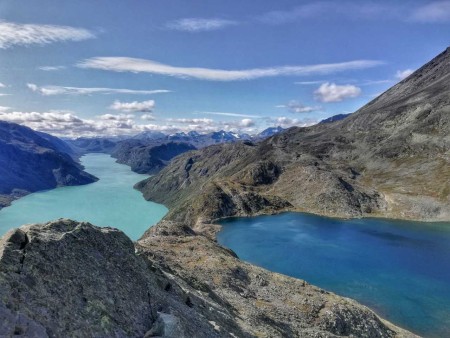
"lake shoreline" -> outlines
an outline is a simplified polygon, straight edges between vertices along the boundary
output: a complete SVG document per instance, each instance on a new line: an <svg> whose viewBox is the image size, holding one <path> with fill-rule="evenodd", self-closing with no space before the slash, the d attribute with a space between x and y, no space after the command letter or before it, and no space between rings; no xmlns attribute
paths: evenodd
<svg viewBox="0 0 450 338"><path fill-rule="evenodd" d="M336 293L340 295L354 299L364 304L388 320L411 330L425 334L424 330L418 330L417 326L413 322L408 324L405 318L396 318L395 311L389 310L389 308L383 308L383 292L376 296L363 297L357 294L358 284L353 287L348 287L344 285L337 287L323 281L327 276L319 271L314 271L315 275L323 277L312 278L311 273L299 272L295 272L296 259L292 261L286 266L278 262L284 258L275 250L281 250L281 247L277 249L277 241L282 241L282 247L289 245L289 238L283 237L283 235L277 236L277 231L265 230L269 239L266 240L260 237L253 239L255 232L258 233L258 229L252 227L265 221L275 223L275 218L284 219L288 219L298 217L310 218L319 220L322 216L310 214L291 212L279 213L276 215L261 215L253 217L237 217L227 218L221 221L220 229L216 232L216 237L219 244L233 251L241 260L264 268L274 272L285 274L292 277L304 279L313 284ZM340 219L326 218L321 220L325 223L333 223L342 224L347 227L351 224L356 227L360 228L361 232L370 230L374 232L368 236L379 236L386 236L386 241L392 241L386 245L396 244L395 241L408 240L405 238L400 238L402 231L408 234L421 230L429 232L437 231L450 237L450 223L441 222L432 224L438 227L430 226L430 223L418 222L410 222L414 225L408 224L401 224L401 220L391 220L375 218L365 218L344 220ZM414 286L403 296L410 297L411 292L417 296L416 299L422 299L422 305L417 305L421 309L415 311L419 313L422 308L426 309L425 295L419 294L428 287L420 285L421 282L414 281L423 279L420 274L416 277L407 278L404 282L404 286L408 289L408 280L413 279L409 284ZM285 249L288 260L294 253L300 259L306 255L311 255L314 250L314 245L308 242L298 244L300 247L289 247L289 250ZM351 278L352 268L347 273L345 269L337 267L337 263L326 268L322 267L323 271L338 269L342 278L335 279L343 281ZM361 270L366 271L372 262L370 256L364 256L365 261L361 263ZM355 255L346 256L344 261L349 261L356 265L354 257L360 256L364 247L363 245ZM450 293L446 291L445 287L440 286L440 290L436 285L436 292L440 292L439 296L450 298ZM368 271L367 274L375 276L381 272L389 274L389 268L383 269L379 268L377 273ZM226 227L234 224L242 224L242 227L249 227L249 230L243 230L240 225L237 231ZM397 290L391 292L390 297L395 298L402 294L402 287ZM382 250L380 242L373 249L374 255L379 255ZM405 262L399 265L398 269L403 269L410 264L405 256ZM321 264L320 259L316 258L309 258L309 260L316 264ZM332 243L340 243L338 239L333 239L326 242L328 246ZM250 248L243 251L237 247L245 244ZM225 239L223 234L232 236L233 231L237 232L235 236ZM440 324L445 326L443 330L450 330L450 323L445 324ZM286 231L288 234L290 229L286 230L281 223L278 226L282 228L281 232ZM329 236L334 232L325 226L326 230L330 233L322 236ZM275 257L269 260L261 258L266 255ZM435 305L434 312L440 310L440 305ZM259 250L252 253L247 252L252 248ZM390 284L395 282L395 278L391 280L387 277L382 278L388 278ZM383 288L382 284L374 284L378 288ZM442 336L442 333L435 333L434 337ZM370 284L370 277L365 282ZM376 223L380 223L377 231ZM394 255L398 260L398 253ZM301 247L307 246L308 250ZM337 259L333 255L331 259ZM446 269L443 265L440 269ZM441 304L445 309L445 303ZM433 280L430 276L429 282ZM365 224L370 226L362 227ZM446 261L443 256L444 262L444 266ZM390 273L394 274L395 269ZM322 257L320 252L318 257ZM360 290L364 293L364 288ZM399 304L402 299L398 299ZM436 325L436 321L431 326ZM347 290L352 288L355 290ZM251 244L254 242L258 244Z"/></svg>
<svg viewBox="0 0 450 338"><path fill-rule="evenodd" d="M148 202L142 199L140 193L133 189L134 183L148 176L134 173L125 165L116 163L114 159L106 154L93 153L82 156L80 160L89 172L101 179L91 184L76 186L66 186L33 193L12 202L11 206L4 208L0 211L0 232L4 233L11 228L17 228L24 224L35 223L43 223L61 218L67 218L89 222L96 225L114 227L124 231L131 239L136 240L152 225L156 224L167 212L167 208L162 205Z"/></svg>

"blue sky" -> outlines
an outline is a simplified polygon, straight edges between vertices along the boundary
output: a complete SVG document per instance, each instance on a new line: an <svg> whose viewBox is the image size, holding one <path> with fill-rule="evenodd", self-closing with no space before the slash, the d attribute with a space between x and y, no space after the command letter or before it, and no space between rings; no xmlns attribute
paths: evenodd
<svg viewBox="0 0 450 338"><path fill-rule="evenodd" d="M309 125L335 114L353 112L448 47L450 34L450 1L266 1L135 0L131 1L105 0L88 1L32 0L2 0L0 4L0 119L21 123L56 135L69 137L101 135L133 134L147 130L160 130L168 133L193 130L204 132L221 129L256 132L269 126Z"/></svg>

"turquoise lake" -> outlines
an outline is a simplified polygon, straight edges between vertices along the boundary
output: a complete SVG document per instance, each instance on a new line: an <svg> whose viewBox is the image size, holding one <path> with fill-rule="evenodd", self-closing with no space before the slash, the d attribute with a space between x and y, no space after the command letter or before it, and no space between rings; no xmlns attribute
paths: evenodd
<svg viewBox="0 0 450 338"><path fill-rule="evenodd" d="M162 205L146 201L139 192L133 189L133 185L149 176L133 173L128 166L116 163L114 159L105 154L87 154L81 158L81 162L84 166L86 171L98 177L99 181L87 185L56 188L52 190L34 193L13 202L11 206L0 210L0 236L10 229L29 223L40 223L61 218L68 218L80 221L87 221L98 226L108 226L117 228L125 232L132 240L136 240L152 225L156 224L167 212L167 208Z"/></svg>
<svg viewBox="0 0 450 338"><path fill-rule="evenodd" d="M300 213L285 213L280 215L230 219L220 222L224 226L218 236L219 243L235 251L241 259L273 271L300 278L337 294L355 299L371 308L381 316L398 325L426 337L450 337L450 223L426 223L373 219L341 220Z"/></svg>

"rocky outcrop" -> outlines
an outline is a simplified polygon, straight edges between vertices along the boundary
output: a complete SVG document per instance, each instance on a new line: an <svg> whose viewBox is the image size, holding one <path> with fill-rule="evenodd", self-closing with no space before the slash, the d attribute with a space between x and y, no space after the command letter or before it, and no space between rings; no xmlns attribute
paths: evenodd
<svg viewBox="0 0 450 338"><path fill-rule="evenodd" d="M58 139L49 135L44 137L43 133L38 133L26 127L11 123L0 121L0 207L8 205L12 200L32 192L54 188L59 186L87 184L96 181L95 177L83 171L81 166L67 153L63 152L68 146Z"/></svg>
<svg viewBox="0 0 450 338"><path fill-rule="evenodd" d="M344 298L310 285L304 281L277 274L240 261L230 250L220 247L214 240L198 234L180 223L165 221L150 229L137 244L138 251L163 270L168 272L179 285L185 285L190 291L190 303L193 309L201 308L204 303L211 310L204 314L209 322L213 322L221 337L225 337L232 333L239 337L382 337L411 337L415 336L378 318L372 311L349 299ZM235 328L239 328L241 333L236 333Z"/></svg>
<svg viewBox="0 0 450 338"><path fill-rule="evenodd" d="M305 211L337 217L359 217L370 216L432 221L450 220L450 100L450 48L407 78L359 110L344 119L307 128L292 128L258 143L249 142L213 146L175 158L168 167L155 176L137 185L143 193L145 198L166 204L171 210L167 219L187 221L191 224L208 223L217 218L231 216L252 215L286 210ZM253 206L245 202L247 196L252 196Z"/></svg>
<svg viewBox="0 0 450 338"><path fill-rule="evenodd" d="M136 254L132 241L121 232L110 228L98 228L87 223L78 223L67 219L40 225L31 225L13 230L4 236L0 242L0 336L39 337L194 337L217 337L213 326L186 304L188 294L174 283L160 271L153 267L151 262Z"/></svg>
<svg viewBox="0 0 450 338"><path fill-rule="evenodd" d="M178 143L172 142L155 145L146 145L136 140L130 140L119 143L118 145L112 153L112 157L116 158L118 163L126 164L130 166L133 171L142 174L154 174L158 172L168 164L172 158L188 151L196 149L195 147L187 143Z"/></svg>
<svg viewBox="0 0 450 338"><path fill-rule="evenodd" d="M272 337L411 337L414 336L382 320L369 310L353 301L332 294L301 281L264 270L239 261L232 252L219 246L212 240L179 223L165 222L150 230L136 246L120 231L110 228L98 228L89 224L66 220L61 220L40 225L29 225L11 231L0 240L0 336L39 337Z"/></svg>

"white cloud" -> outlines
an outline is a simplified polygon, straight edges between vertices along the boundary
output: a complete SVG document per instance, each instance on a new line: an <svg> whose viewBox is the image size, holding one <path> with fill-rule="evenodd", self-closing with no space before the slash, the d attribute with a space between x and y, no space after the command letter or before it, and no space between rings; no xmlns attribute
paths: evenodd
<svg viewBox="0 0 450 338"><path fill-rule="evenodd" d="M83 137L125 135L134 135L143 131L157 131L168 133L195 131L202 133L223 130L236 132L240 131L247 132L253 131L254 122L250 119L245 119L234 121L215 121L211 119L202 118L198 119L168 119L162 124L141 124L137 123L134 114L105 114L92 118L82 118L78 116L73 112L69 111L29 112L9 112L0 110L0 120L8 121L25 125L35 130L46 132L57 136L70 137ZM150 114L141 116L141 120L150 120L154 117Z"/></svg>
<svg viewBox="0 0 450 338"><path fill-rule="evenodd" d="M44 66L37 68L44 71L56 71L61 70L67 68L64 66Z"/></svg>
<svg viewBox="0 0 450 338"><path fill-rule="evenodd" d="M402 80L411 75L414 71L415 70L409 69L405 69L407 70L397 71L395 77L400 80Z"/></svg>
<svg viewBox="0 0 450 338"><path fill-rule="evenodd" d="M6 86L6 85L0 82L0 88L5 88Z"/></svg>
<svg viewBox="0 0 450 338"><path fill-rule="evenodd" d="M345 99L350 98L355 98L361 94L361 89L353 85L337 85L334 83L328 83L328 82L321 85L314 93L316 99L322 102L339 102Z"/></svg>
<svg viewBox="0 0 450 338"><path fill-rule="evenodd" d="M3 21L0 21L0 49L5 49L14 46L42 45L64 41L80 41L95 38L95 34L88 30L81 28L77 28L66 26L47 25L27 24L21 24Z"/></svg>
<svg viewBox="0 0 450 338"><path fill-rule="evenodd" d="M0 116L2 120L18 123L23 122L32 123L36 123L44 121L61 122L80 122L81 120L70 112L64 111L53 111L41 113L39 112L16 112L4 113Z"/></svg>
<svg viewBox="0 0 450 338"><path fill-rule="evenodd" d="M155 106L155 101L153 100L149 100L140 102L136 101L130 102L121 102L117 100L110 106L111 109L120 111L125 112L143 112L147 113L152 112Z"/></svg>
<svg viewBox="0 0 450 338"><path fill-rule="evenodd" d="M134 134L141 130L134 123L132 119L120 118L122 117L114 118L108 117L104 115L95 119L83 119L77 116L73 112L67 111L50 111L48 112L0 112L0 120L8 121L25 125L35 130L46 132L57 136L72 137L88 136L109 135Z"/></svg>
<svg viewBox="0 0 450 338"><path fill-rule="evenodd" d="M80 62L76 65L81 68L87 68L121 72L132 72L137 73L142 72L184 78L191 78L203 80L220 81L228 81L249 80L268 77L319 74L327 74L351 70L371 68L382 64L382 62L373 60L360 60L338 63L322 64L302 66L284 66L268 68L259 68L243 70L230 70L190 67L180 67L163 64L151 60L123 57L94 57Z"/></svg>
<svg viewBox="0 0 450 338"><path fill-rule="evenodd" d="M413 11L410 17L411 21L426 23L437 23L450 22L450 1L435 1L416 8Z"/></svg>
<svg viewBox="0 0 450 338"><path fill-rule="evenodd" d="M197 32L217 30L219 29L238 24L234 21L215 18L206 19L204 18L185 18L183 19L177 20L169 22L166 26L168 28L174 30L190 32Z"/></svg>
<svg viewBox="0 0 450 338"><path fill-rule="evenodd" d="M295 113L307 113L317 111L322 109L322 107L320 106L306 106L303 104L295 100L291 100L288 104L284 105L278 105L277 108L287 108L290 112Z"/></svg>
<svg viewBox="0 0 450 338"><path fill-rule="evenodd" d="M165 120L172 124L172 128L177 128L181 131L195 131L203 133L211 132L221 130L236 132L249 132L253 131L253 127L255 126L255 122L251 119L247 118L239 120L227 121L217 121L212 119L204 118L170 118Z"/></svg>
<svg viewBox="0 0 450 338"><path fill-rule="evenodd" d="M320 84L324 82L325 81L296 81L298 82L294 82L294 84L299 85L309 85Z"/></svg>
<svg viewBox="0 0 450 338"><path fill-rule="evenodd" d="M319 16L336 16L354 19L370 20L380 18L394 18L398 17L398 6L372 3L360 3L354 4L347 2L316 1L294 7L289 10L272 11L264 14L256 18L260 22L268 24L277 25L285 24L302 20L315 18Z"/></svg>
<svg viewBox="0 0 450 338"><path fill-rule="evenodd" d="M303 120L289 118L287 117L278 117L276 118L267 119L269 123L276 126L280 126L284 128L289 128L295 126L301 127L305 127L313 125L318 123L318 120L312 119L301 119Z"/></svg>
<svg viewBox="0 0 450 338"><path fill-rule="evenodd" d="M255 18L257 22L273 25L279 25L327 17L338 17L339 19L356 20L391 20L402 21L408 23L443 23L450 22L450 0L442 0L440 1L429 1L423 5L409 3L395 2L381 4L373 1L364 2L334 1L312 1L308 3L294 7L288 10L271 11L263 14Z"/></svg>
<svg viewBox="0 0 450 338"><path fill-rule="evenodd" d="M102 120L109 120L124 121L133 120L135 117L135 115L131 114L121 114L117 115L109 114L104 114L99 116L99 118Z"/></svg>
<svg viewBox="0 0 450 338"><path fill-rule="evenodd" d="M197 112L196 114L215 115L221 116L240 117L244 117L255 118L260 117L256 115L246 114L235 113L223 112Z"/></svg>
<svg viewBox="0 0 450 338"><path fill-rule="evenodd" d="M130 94L147 95L163 93L169 93L172 91L163 89L151 90L135 90L127 89L105 88L90 88L74 87L52 86L44 86L40 87L35 84L29 83L28 82L27 87L33 91L45 96L58 95L81 95L104 94Z"/></svg>
<svg viewBox="0 0 450 338"><path fill-rule="evenodd" d="M151 114L143 114L142 116L141 114L141 119L144 120L150 121L155 120L155 117Z"/></svg>
<svg viewBox="0 0 450 338"><path fill-rule="evenodd" d="M391 83L394 81L391 79L385 79L383 80L367 80L359 83L360 86L367 86L383 84Z"/></svg>
<svg viewBox="0 0 450 338"><path fill-rule="evenodd" d="M388 83L392 83L394 81L391 79L371 80L363 80L359 81L355 80L351 80L347 79L346 81L349 82L354 83L360 86L366 86L384 84ZM311 85L322 84L327 82L331 82L330 80L326 81L327 80L321 80L323 81L316 80L318 81L300 81L294 82L294 84L299 85L306 85L304 86Z"/></svg>
<svg viewBox="0 0 450 338"><path fill-rule="evenodd" d="M0 113L3 112L5 112L11 109L10 107L2 106L0 106Z"/></svg>
<svg viewBox="0 0 450 338"><path fill-rule="evenodd" d="M243 127L247 128L252 127L256 124L255 123L252 119L246 118L247 119L242 119L240 122L240 126Z"/></svg>
<svg viewBox="0 0 450 338"><path fill-rule="evenodd" d="M214 124L214 120L213 119L203 118L170 118L166 120L169 122L175 123L190 124L201 124L212 125Z"/></svg>
<svg viewBox="0 0 450 338"><path fill-rule="evenodd" d="M277 11L273 11L263 14L256 19L264 23L276 25L283 24L295 21L301 19L313 17L326 11L330 4L321 2L317 2L303 5L295 7L290 10L286 11L281 10Z"/></svg>

